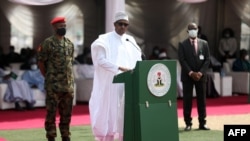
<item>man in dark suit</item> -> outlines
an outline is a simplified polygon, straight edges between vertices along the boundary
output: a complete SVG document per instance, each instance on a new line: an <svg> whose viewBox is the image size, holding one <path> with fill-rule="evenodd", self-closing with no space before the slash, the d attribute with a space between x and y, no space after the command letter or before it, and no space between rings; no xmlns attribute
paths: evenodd
<svg viewBox="0 0 250 141"><path fill-rule="evenodd" d="M192 107L193 92L193 88L195 85L196 92L196 96L198 112L199 128L201 130L210 130L206 125L206 84L207 76L206 72L209 66L210 60L209 47L207 41L201 39L197 37L198 30L198 26L194 23L190 23L188 26L188 30L189 38L185 39L183 42L179 43L178 56L179 54L179 60L181 67L181 79L183 86L183 103L184 109L183 113L184 115L184 119L186 126L185 131L190 131L192 128L192 119L191 115Z"/></svg>

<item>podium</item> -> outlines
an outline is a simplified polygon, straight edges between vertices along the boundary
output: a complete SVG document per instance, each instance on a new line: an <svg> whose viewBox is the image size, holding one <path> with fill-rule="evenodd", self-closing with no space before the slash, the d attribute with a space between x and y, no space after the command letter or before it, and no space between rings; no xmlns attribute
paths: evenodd
<svg viewBox="0 0 250 141"><path fill-rule="evenodd" d="M177 94L176 65L176 61L172 60L146 60L142 61L138 61L135 68L131 71L126 72L116 75L113 80L113 83L125 83L125 92L124 129L124 141L165 141L169 140L174 141L179 141L178 127L177 108Z"/></svg>

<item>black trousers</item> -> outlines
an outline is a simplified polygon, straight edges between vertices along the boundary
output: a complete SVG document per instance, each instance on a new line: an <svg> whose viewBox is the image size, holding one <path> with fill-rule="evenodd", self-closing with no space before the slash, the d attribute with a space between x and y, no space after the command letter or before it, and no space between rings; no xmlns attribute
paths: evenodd
<svg viewBox="0 0 250 141"><path fill-rule="evenodd" d="M196 99L198 114L198 118L200 126L207 124L206 123L205 117L206 119L206 81L197 81L191 80L189 81L184 81L182 82L183 86L183 110L184 120L187 126L188 125L192 125L192 119L191 112L192 114L193 96L193 87L195 87L196 93Z"/></svg>

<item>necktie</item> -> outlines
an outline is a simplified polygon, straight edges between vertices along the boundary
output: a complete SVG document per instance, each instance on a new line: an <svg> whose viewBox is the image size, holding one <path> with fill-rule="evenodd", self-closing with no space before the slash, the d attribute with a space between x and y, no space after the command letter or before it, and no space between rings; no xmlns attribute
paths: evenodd
<svg viewBox="0 0 250 141"><path fill-rule="evenodd" d="M195 45L195 41L193 40L191 40L191 43L194 48L196 53L197 53L197 46Z"/></svg>

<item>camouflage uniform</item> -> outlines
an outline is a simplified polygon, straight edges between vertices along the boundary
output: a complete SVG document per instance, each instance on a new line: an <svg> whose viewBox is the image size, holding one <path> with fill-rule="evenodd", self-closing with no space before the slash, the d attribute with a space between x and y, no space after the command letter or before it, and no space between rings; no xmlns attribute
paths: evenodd
<svg viewBox="0 0 250 141"><path fill-rule="evenodd" d="M74 57L73 56L74 50L74 46L72 42L68 39L64 37L63 41L59 41L55 36L51 36L41 43L41 49L38 53L38 61L44 62L45 70L45 78L46 100L46 107L47 113L45 123L46 137L56 137L56 125L55 123L57 107L60 115L60 121L59 125L60 131L62 137L70 137L70 124L72 112L74 87L74 82L72 66Z"/></svg>

